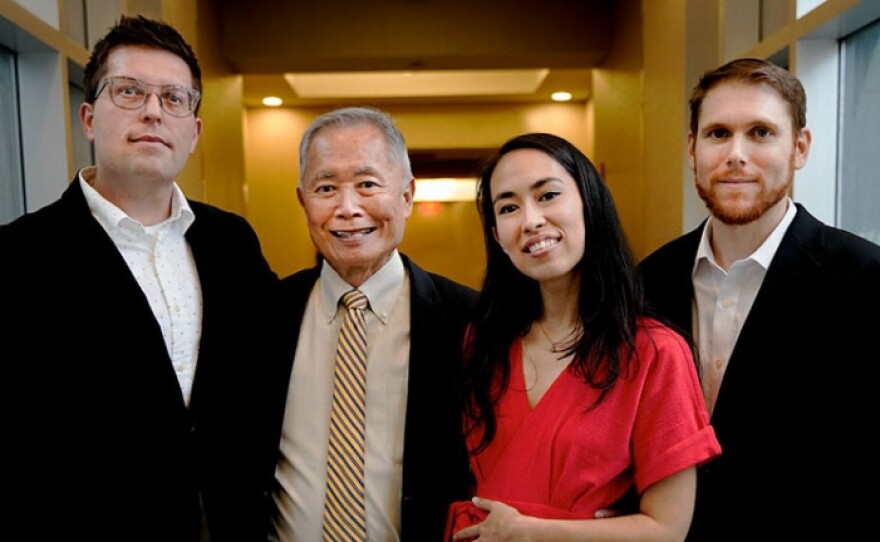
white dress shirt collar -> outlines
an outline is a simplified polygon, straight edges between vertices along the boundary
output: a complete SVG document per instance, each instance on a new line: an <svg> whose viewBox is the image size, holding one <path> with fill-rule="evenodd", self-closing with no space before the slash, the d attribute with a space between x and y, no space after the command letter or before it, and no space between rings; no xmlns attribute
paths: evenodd
<svg viewBox="0 0 880 542"><path fill-rule="evenodd" d="M746 259L754 261L766 270L769 266L782 241L783 236L793 221L797 211L796 207L790 198L787 198L787 210L781 221L762 244ZM696 255L692 272L692 276L696 273L700 262L705 260L713 266L719 268L710 243L713 220L711 216L704 227Z"/></svg>
<svg viewBox="0 0 880 542"><path fill-rule="evenodd" d="M78 177L85 198L90 211L106 231L126 227L140 227L148 230L167 223L179 221L181 232L186 232L194 221L195 217L188 202L176 182L173 185L171 205L171 214L169 218L161 223L150 227L146 227L138 221L132 218L121 209L107 199L91 186L96 172L96 166L89 166L79 170Z"/></svg>

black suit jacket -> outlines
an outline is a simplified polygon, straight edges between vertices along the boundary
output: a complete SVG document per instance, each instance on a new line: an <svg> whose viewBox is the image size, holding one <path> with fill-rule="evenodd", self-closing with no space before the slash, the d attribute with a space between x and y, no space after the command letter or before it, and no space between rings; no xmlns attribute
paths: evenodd
<svg viewBox="0 0 880 542"><path fill-rule="evenodd" d="M869 516L868 501L853 497L854 487L867 477L874 459L866 456L869 423L873 423L871 394L875 385L866 372L880 361L880 352L872 337L880 332L880 247L847 232L825 226L798 204L796 217L782 240L732 352L711 420L722 448L722 455L699 469L695 515L688 540L703 541L764 539L783 540L807 539L846 540L857 538ZM655 307L685 330L692 330L693 288L691 274L704 225L660 248L640 263L648 298Z"/></svg>
<svg viewBox="0 0 880 542"><path fill-rule="evenodd" d="M0 487L4 503L2 528L28 539L196 541L199 521L199 488L221 486L214 478L221 472L231 496L256 487L236 470L250 452L238 444L248 411L237 408L247 402L249 364L259 363L251 339L260 301L277 280L262 256L256 235L243 218L197 202L189 202L196 218L186 235L197 268L203 296L203 323L199 355L190 404L186 405L159 326L140 287L108 235L90 213L78 180L73 181L58 201L0 228L0 354L5 372L2 385L4 446L3 478ZM228 500L207 490L205 500L208 513Z"/></svg>
<svg viewBox="0 0 880 542"><path fill-rule="evenodd" d="M454 387L459 375L462 343L469 312L476 299L475 291L445 278L422 270L406 257L402 256L405 268L409 274L411 289L411 325L408 390L404 442L401 518L401 540L422 542L441 541L448 505L455 500L467 499L472 482L461 427L461 416ZM296 273L283 280L278 298L282 311L278 321L282 327L276 333L285 340L280 366L273 377L270 423L268 431L272 438L271 443L273 474L278 451L291 371L300 328L309 295L320 274L320 266Z"/></svg>

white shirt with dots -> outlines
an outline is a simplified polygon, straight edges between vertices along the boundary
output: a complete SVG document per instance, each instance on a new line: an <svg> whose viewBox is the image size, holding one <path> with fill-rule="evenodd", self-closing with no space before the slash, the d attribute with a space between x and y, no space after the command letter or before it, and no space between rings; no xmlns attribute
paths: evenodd
<svg viewBox="0 0 880 542"><path fill-rule="evenodd" d="M160 328L185 400L188 405L198 357L202 323L202 298L199 278L191 250L184 235L196 218L178 185L174 183L170 218L158 224L148 227L129 216L90 186L89 181L94 178L95 170L93 166L80 171L79 178L86 201L92 214L105 230L123 257L145 295Z"/></svg>

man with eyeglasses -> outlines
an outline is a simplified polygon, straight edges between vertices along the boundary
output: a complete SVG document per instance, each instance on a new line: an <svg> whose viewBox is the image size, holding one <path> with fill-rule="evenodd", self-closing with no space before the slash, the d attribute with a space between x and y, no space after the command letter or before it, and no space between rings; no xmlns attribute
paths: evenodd
<svg viewBox="0 0 880 542"><path fill-rule="evenodd" d="M86 136L94 146L95 165L82 169L57 201L0 229L0 339L3 345L3 420L5 458L1 486L5 504L3 528L23 539L54 540L196 542L210 536L212 542L258 540L264 536L261 500L266 473L249 472L249 465L264 464L251 455L250 411L260 400L251 376L253 364L262 363L260 332L264 301L277 278L263 257L256 234L242 217L187 199L175 181L197 144L202 127L198 112L201 95L201 72L193 51L176 30L166 24L141 17L124 17L96 44L84 73L86 103L78 111Z"/></svg>

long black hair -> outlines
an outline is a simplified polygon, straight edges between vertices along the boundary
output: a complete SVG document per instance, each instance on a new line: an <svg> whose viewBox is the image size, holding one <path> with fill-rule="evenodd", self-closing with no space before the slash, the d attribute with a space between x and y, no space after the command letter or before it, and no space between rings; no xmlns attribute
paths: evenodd
<svg viewBox="0 0 880 542"><path fill-rule="evenodd" d="M547 133L529 133L509 139L484 166L478 186L477 204L481 217L487 257L487 269L465 350L464 406L468 432L483 426L482 440L473 452L478 452L491 442L497 429L493 406L509 383L510 375L508 352L513 342L528 333L532 322L540 318L543 308L538 282L518 271L494 239L493 230L496 224L491 195L491 178L500 159L514 150L531 149L543 152L558 162L575 181L582 201L586 236L584 254L577 266L581 281L578 299L578 337L565 355L574 355L569 368L589 385L601 391L596 404L602 401L623 372L627 370L635 348L637 319L644 311L642 291L635 263L610 193L602 177L587 157L566 139Z"/></svg>

